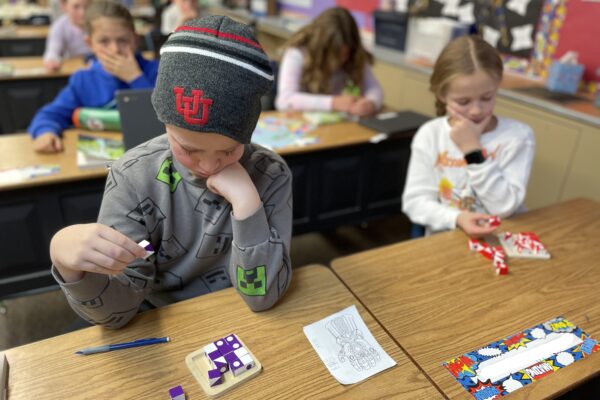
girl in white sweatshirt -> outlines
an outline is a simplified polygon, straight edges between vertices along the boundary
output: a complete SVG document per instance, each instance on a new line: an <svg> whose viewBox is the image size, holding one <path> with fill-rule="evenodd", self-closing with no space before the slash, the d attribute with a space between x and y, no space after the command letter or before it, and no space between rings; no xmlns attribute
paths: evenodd
<svg viewBox="0 0 600 400"><path fill-rule="evenodd" d="M479 37L467 36L456 39L448 44L437 59L430 81L430 90L436 95L436 109L438 117L423 125L414 137L411 148L411 156L403 199L403 210L413 223L424 225L428 233L461 227L469 236L479 237L493 232L495 228L487 222L491 216L508 217L524 209L523 204L535 150L535 139L530 127L515 120L495 116L493 112L498 89L502 76L503 64L496 50Z"/></svg>

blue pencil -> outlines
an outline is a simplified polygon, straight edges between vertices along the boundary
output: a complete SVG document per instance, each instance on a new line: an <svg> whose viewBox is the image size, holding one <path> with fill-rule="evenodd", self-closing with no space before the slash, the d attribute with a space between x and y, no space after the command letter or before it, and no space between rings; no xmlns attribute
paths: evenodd
<svg viewBox="0 0 600 400"><path fill-rule="evenodd" d="M105 345L96 347L92 347L80 350L74 354L85 355L107 352L111 351L155 344L161 343L165 343L170 341L170 337L163 337L161 338L148 338L136 340L135 341L122 343Z"/></svg>

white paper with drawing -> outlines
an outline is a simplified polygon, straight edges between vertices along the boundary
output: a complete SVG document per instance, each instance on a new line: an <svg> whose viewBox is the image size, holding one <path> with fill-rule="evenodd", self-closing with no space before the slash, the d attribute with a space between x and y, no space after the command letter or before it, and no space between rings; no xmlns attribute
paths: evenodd
<svg viewBox="0 0 600 400"><path fill-rule="evenodd" d="M354 384L397 364L379 345L360 316L354 305L312 324L304 327L304 333L332 375L342 384Z"/></svg>

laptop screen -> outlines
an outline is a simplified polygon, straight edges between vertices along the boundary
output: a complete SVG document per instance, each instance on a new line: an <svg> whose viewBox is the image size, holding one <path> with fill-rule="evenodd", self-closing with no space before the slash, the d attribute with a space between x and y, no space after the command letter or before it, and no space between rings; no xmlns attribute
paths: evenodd
<svg viewBox="0 0 600 400"><path fill-rule="evenodd" d="M166 132L163 123L158 120L151 102L152 89L123 89L116 92L117 108L119 112L125 150L128 150L134 147Z"/></svg>

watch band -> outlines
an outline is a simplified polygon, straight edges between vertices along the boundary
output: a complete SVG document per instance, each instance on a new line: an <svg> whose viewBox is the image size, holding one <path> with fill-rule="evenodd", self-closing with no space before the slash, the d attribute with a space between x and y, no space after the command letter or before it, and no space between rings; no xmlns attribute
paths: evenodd
<svg viewBox="0 0 600 400"><path fill-rule="evenodd" d="M486 158L485 157L482 150L474 150L474 151L467 153L464 157L465 160L467 164L480 164L484 162Z"/></svg>

